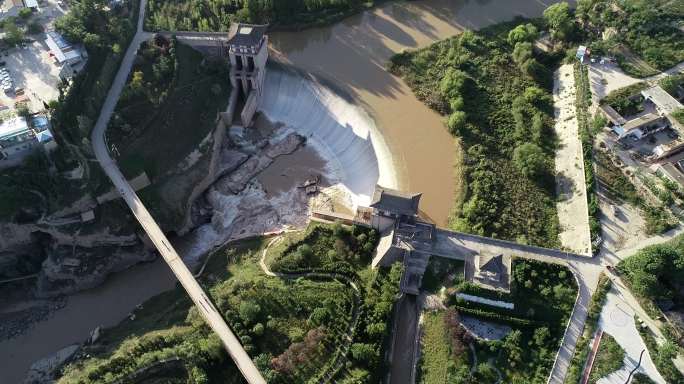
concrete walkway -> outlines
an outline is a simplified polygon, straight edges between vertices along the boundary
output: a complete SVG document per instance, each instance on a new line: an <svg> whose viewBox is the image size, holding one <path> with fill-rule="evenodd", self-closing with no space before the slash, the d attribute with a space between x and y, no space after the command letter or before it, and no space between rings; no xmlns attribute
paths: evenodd
<svg viewBox="0 0 684 384"><path fill-rule="evenodd" d="M637 366L641 352L645 350L639 369L637 371L647 375L658 384L666 384L666 382L659 373L653 363L650 355L636 327L634 319L635 311L625 300L621 294L614 289L608 293L606 301L599 318L599 328L612 336L616 341L625 351L624 365L617 371L612 373L605 377L598 380L598 384L621 384L625 383L631 371Z"/></svg>
<svg viewBox="0 0 684 384"><path fill-rule="evenodd" d="M140 5L138 23L136 33L127 50L104 103L91 136L94 153L104 171L122 196L134 215L178 280L184 288L207 323L219 337L238 368L250 384L266 384L258 369L228 326L222 316L202 289L144 205L109 154L105 140L106 128L126 82L138 49L141 43L151 38L153 34L142 31L146 0L141 0Z"/></svg>
<svg viewBox="0 0 684 384"><path fill-rule="evenodd" d="M582 145L579 135L575 104L575 86L573 65L567 64L560 67L554 74L554 96L555 122L554 128L559 141L559 148L556 152L555 162L557 194L560 198L557 203L557 208L561 230L559 235L562 246L580 254L591 255L591 237L589 229L589 219Z"/></svg>

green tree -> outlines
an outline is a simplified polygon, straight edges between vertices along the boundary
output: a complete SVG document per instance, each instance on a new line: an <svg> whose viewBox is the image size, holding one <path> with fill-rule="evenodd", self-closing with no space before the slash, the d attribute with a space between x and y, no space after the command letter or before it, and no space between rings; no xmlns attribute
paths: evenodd
<svg viewBox="0 0 684 384"><path fill-rule="evenodd" d="M574 24L570 10L569 4L566 2L561 2L549 6L543 13L543 17L550 30L553 37L558 40L564 40L568 38L572 32L574 27Z"/></svg>
<svg viewBox="0 0 684 384"><path fill-rule="evenodd" d="M537 28L531 23L523 24L517 26L509 32L508 37L508 42L512 45L522 42L531 42L537 39L539 35Z"/></svg>
<svg viewBox="0 0 684 384"><path fill-rule="evenodd" d="M244 301L240 304L238 312L240 317L243 321L247 325L255 323L258 319L261 313L261 307L256 303L248 301Z"/></svg>
<svg viewBox="0 0 684 384"><path fill-rule="evenodd" d="M11 46L15 46L21 43L24 39L24 33L15 23L9 22L5 24L5 35L4 39L5 43Z"/></svg>
<svg viewBox="0 0 684 384"><path fill-rule="evenodd" d="M452 99L457 97L461 97L461 93L466 81L468 77L466 73L460 70L452 68L449 68L442 79L439 86L441 94L448 99Z"/></svg>
<svg viewBox="0 0 684 384"><path fill-rule="evenodd" d="M32 13L32 9L30 8L23 8L18 11L18 15L21 19L26 20L31 17Z"/></svg>
<svg viewBox="0 0 684 384"><path fill-rule="evenodd" d="M532 44L528 42L519 42L515 44L515 46L512 55L513 60L519 65L532 58Z"/></svg>
<svg viewBox="0 0 684 384"><path fill-rule="evenodd" d="M447 125L449 130L451 134L456 135L461 135L465 132L467 116L465 112L457 110L451 113L447 121Z"/></svg>
<svg viewBox="0 0 684 384"><path fill-rule="evenodd" d="M531 143L524 143L514 149L513 160L515 167L523 174L529 177L539 176L544 170L546 166L546 157L542 150L538 145Z"/></svg>

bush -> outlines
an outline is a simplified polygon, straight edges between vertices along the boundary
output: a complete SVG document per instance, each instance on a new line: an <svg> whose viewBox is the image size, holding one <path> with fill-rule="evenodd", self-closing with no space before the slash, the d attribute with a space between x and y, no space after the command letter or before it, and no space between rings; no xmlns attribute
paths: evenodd
<svg viewBox="0 0 684 384"><path fill-rule="evenodd" d="M547 163L546 157L541 148L533 143L525 143L515 148L513 155L513 163L520 172L526 176L532 178L541 174L547 167L546 163Z"/></svg>

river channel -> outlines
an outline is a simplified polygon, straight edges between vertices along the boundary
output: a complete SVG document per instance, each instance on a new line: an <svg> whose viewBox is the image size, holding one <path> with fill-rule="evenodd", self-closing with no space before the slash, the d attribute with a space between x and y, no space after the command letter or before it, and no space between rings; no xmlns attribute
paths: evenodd
<svg viewBox="0 0 684 384"><path fill-rule="evenodd" d="M556 2L546 0L426 0L388 3L330 26L297 32L277 32L270 35L272 56L279 61L290 64L321 79L348 96L371 115L390 148L401 188L423 193L421 204L422 212L439 225L444 225L453 206L454 195L462 178L455 173L460 148L444 127L442 117L418 101L404 82L384 70L387 61L393 54L403 50L424 47L437 40L452 36L465 29L476 29L518 16L538 17L547 6ZM67 345L85 340L92 329L100 325L110 326L118 322L138 304L155 295L173 287L174 281L166 265L157 261L115 275L99 288L72 296L65 307L21 336L0 343L0 383L20 383L31 363Z"/></svg>

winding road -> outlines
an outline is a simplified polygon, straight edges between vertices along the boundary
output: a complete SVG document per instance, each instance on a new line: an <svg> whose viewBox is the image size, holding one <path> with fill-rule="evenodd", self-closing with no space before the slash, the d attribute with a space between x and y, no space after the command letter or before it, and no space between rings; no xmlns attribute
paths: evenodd
<svg viewBox="0 0 684 384"><path fill-rule="evenodd" d="M266 382L257 368L221 315L191 273L126 179L109 153L105 138L107 126L127 79L138 49L142 42L151 38L154 34L143 31L144 14L146 7L146 0L140 0L140 6L136 32L127 50L103 105L95 126L92 132L91 139L95 155L102 168L122 197L163 258L192 300L207 323L219 337L229 354L249 384L265 384Z"/></svg>

